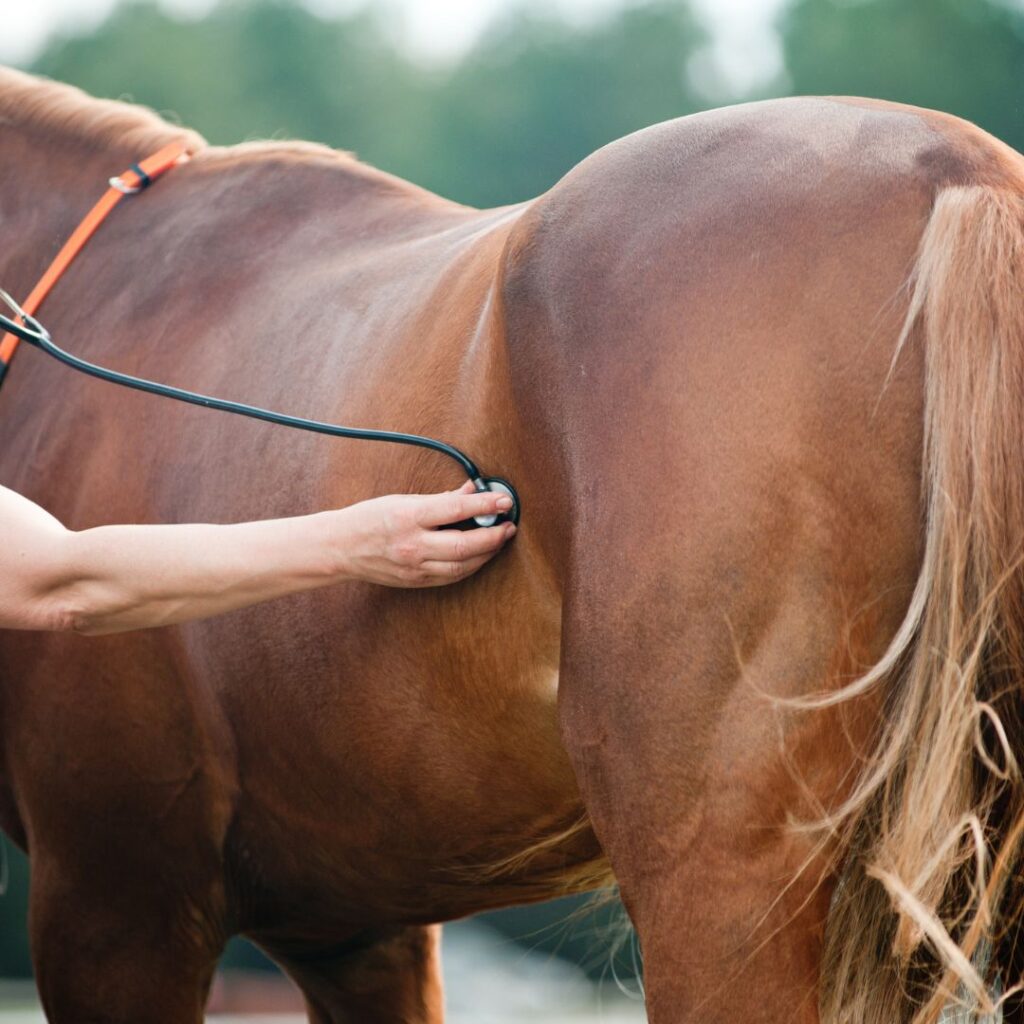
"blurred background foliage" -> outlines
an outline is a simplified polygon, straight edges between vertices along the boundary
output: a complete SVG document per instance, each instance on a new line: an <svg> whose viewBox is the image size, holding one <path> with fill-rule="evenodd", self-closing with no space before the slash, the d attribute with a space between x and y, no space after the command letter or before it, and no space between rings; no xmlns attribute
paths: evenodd
<svg viewBox="0 0 1024 1024"><path fill-rule="evenodd" d="M782 0L773 31L782 67L755 87L734 88L714 69L712 28L702 8L686 2L625 2L599 21L573 25L535 6L510 7L467 51L446 62L426 61L403 48L385 10L371 5L353 14L328 19L286 0L224 0L203 17L175 17L150 0L129 0L97 28L54 37L27 69L79 85L94 94L136 100L201 131L214 144L266 137L315 139L354 152L363 159L461 202L488 206L525 199L548 188L585 155L617 137L664 119L731 102L794 94L861 94L934 107L969 118L1024 151L1024 8L1018 0ZM566 915L566 905L512 911L490 918L496 926L603 973L609 960L593 937L593 923L567 931L554 925ZM0 905L0 975L30 973L25 932L27 868L24 858L7 843L11 883ZM234 943L227 962L252 963L253 951Z"/></svg>
<svg viewBox="0 0 1024 1024"><path fill-rule="evenodd" d="M876 96L929 106L970 118L1018 148L1024 148L1024 12L1019 2L991 0L796 0L780 10L776 27L785 65L779 74L743 95L709 79L706 57L711 36L701 11L683 0L627 3L596 22L575 26L534 6L512 7L456 60L426 63L401 47L385 10L374 6L329 20L287 0L224 0L203 18L175 17L152 2L126 2L99 27L80 35L55 37L30 67L99 95L132 98L202 131L211 142L226 144L259 137L310 138L353 151L362 159L462 202L488 206L525 199L547 189L581 158L607 142L651 123L729 102L787 94L840 93Z"/></svg>

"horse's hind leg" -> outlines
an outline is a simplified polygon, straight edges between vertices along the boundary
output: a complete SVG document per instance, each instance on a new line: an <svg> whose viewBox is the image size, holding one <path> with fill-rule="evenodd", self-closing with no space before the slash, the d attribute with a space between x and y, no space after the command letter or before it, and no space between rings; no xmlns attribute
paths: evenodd
<svg viewBox="0 0 1024 1024"><path fill-rule="evenodd" d="M439 952L441 926L399 928L382 934L365 937L331 948L283 952L280 948L266 947L299 986L306 1001L311 1024L438 1024L443 1021L443 1004Z"/></svg>
<svg viewBox="0 0 1024 1024"><path fill-rule="evenodd" d="M815 857L815 839L787 828L788 814L812 816L812 805L801 792L801 780L827 790L852 760L835 720L785 721L755 689L814 688L824 681L827 666L796 637L797 619L785 619L748 651L745 673L734 663L727 631L712 645L709 630L692 627L694 646L661 644L641 625L638 649L593 637L571 637L562 690L564 732L588 809L617 877L642 947L649 1015L653 1024L733 1022L816 1023L818 966L831 887L824 858Z"/></svg>
<svg viewBox="0 0 1024 1024"><path fill-rule="evenodd" d="M779 700L831 690L854 678L881 656L904 617L917 574L917 495L910 471L901 490L876 495L861 479L844 480L844 468L781 477L777 486L751 486L756 472L739 458L719 463L675 492L674 504L643 513L644 496L655 490L630 491L637 471L604 464L592 475L601 482L601 499L583 510L567 573L559 696L562 731L589 814L618 880L643 951L650 1020L655 1024L815 1023L824 932L833 883L830 850L820 848L821 833L799 828L840 804L875 741L876 695L825 710L794 709ZM858 496L858 503L833 504L831 488Z"/></svg>
<svg viewBox="0 0 1024 1024"><path fill-rule="evenodd" d="M848 682L882 655L905 615L920 568L923 377L920 346L909 344L889 377L904 312L899 293L919 242L930 193L917 179L886 181L888 162L851 174L849 190L840 191L841 151L827 185L801 154L780 156L793 125L776 135L758 113L717 135L690 121L635 141L636 148L610 149L578 169L521 231L535 233L510 256L506 300L513 379L525 397L520 415L546 442L530 449L545 478L537 494L565 495L565 513L534 526L561 570L564 602L559 702L563 735L594 829L608 856L642 944L650 1016L654 1024L816 1022L823 930L830 898L829 850L817 851L818 837L793 825L837 806L871 746L876 709L866 702L827 712L784 710L772 697L807 695ZM886 122L857 114L857 126L888 155L894 143ZM642 174L626 165L645 151ZM769 254L752 237L773 239Z"/></svg>

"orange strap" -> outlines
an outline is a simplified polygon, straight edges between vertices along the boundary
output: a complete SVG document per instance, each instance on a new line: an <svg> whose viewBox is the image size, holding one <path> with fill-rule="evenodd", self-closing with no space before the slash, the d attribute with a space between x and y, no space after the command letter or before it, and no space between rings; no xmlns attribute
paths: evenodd
<svg viewBox="0 0 1024 1024"><path fill-rule="evenodd" d="M188 158L186 146L179 141L163 148L110 181L110 187L75 229L28 297L21 305L26 314L33 315L59 279L112 209L126 196L140 192L166 171ZM21 339L6 332L0 339L0 382Z"/></svg>

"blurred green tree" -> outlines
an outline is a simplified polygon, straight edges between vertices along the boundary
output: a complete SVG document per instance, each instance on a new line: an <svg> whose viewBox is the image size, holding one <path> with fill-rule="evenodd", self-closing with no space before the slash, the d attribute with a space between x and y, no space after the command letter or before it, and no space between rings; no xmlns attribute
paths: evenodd
<svg viewBox="0 0 1024 1024"><path fill-rule="evenodd" d="M797 0L782 13L779 23L788 78L779 90L790 94L853 94L894 100L942 110L971 120L1020 150L1024 148L1024 10L1020 5L987 0Z"/></svg>
<svg viewBox="0 0 1024 1024"><path fill-rule="evenodd" d="M700 101L687 84L685 69L689 57L707 38L686 3L647 4L625 10L586 29L573 29L560 20L518 10L494 26L463 60L445 68L428 68L406 54L392 39L385 17L370 10L328 21L287 0L224 1L203 18L187 20L170 15L151 0L126 3L92 32L53 39L30 69L78 85L95 95L132 98L200 130L211 142L227 144L253 137L301 137L352 150L369 162L462 202L487 205L525 199L546 189L582 158L606 142L656 121L700 109Z"/></svg>
<svg viewBox="0 0 1024 1024"><path fill-rule="evenodd" d="M29 69L80 86L95 95L124 98L145 104L202 132L212 143L229 144L246 139L280 137L315 139L331 145L377 151L393 131L404 131L422 115L413 108L422 103L421 71L388 42L381 20L370 12L330 22L295 4L279 0L222 3L203 18L187 20L173 16L153 2L126 2L93 31L79 36L54 38Z"/></svg>
<svg viewBox="0 0 1024 1024"><path fill-rule="evenodd" d="M702 109L702 101L689 85L685 69L690 58L708 40L705 31L683 3L628 7L609 20L577 30L554 18L517 10L493 27L437 87L432 101L432 140L417 156L420 170L410 169L411 177L470 202L518 201L547 189L584 157L608 142L653 123Z"/></svg>
<svg viewBox="0 0 1024 1024"><path fill-rule="evenodd" d="M29 890L29 869L27 857L5 836L0 835L0 862L2 866L2 877L5 882L0 899L0 977L26 977L32 975L27 934L28 896Z"/></svg>

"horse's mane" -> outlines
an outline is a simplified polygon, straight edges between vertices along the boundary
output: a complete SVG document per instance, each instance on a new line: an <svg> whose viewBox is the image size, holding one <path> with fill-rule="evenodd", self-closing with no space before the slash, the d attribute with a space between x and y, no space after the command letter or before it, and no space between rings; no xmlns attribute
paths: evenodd
<svg viewBox="0 0 1024 1024"><path fill-rule="evenodd" d="M106 151L125 148L145 154L177 141L183 141L193 153L206 147L206 141L192 130L172 125L148 108L120 101L93 98L77 88L0 66L0 125L19 125L29 127L42 135L71 140L87 148Z"/></svg>
<svg viewBox="0 0 1024 1024"><path fill-rule="evenodd" d="M211 147L197 131L172 124L148 107L124 101L96 98L75 87L0 65L0 131L6 124L26 127L47 140L64 140L94 152L127 151L134 158L151 153L173 142L183 142L191 155ZM360 161L351 153L316 142L274 139L249 141L230 147L236 155L284 154L299 158L320 157L343 162L349 171L367 179L385 180L393 186L411 190L414 186Z"/></svg>

